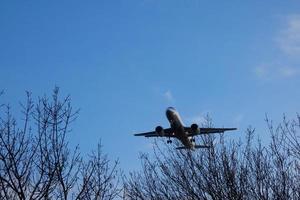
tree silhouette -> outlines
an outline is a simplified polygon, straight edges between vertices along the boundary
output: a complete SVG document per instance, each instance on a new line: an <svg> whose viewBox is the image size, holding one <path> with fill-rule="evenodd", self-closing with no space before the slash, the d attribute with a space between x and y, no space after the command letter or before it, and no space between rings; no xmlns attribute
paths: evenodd
<svg viewBox="0 0 300 200"><path fill-rule="evenodd" d="M74 110L71 105L71 100L69 96L63 99L59 99L59 89L55 88L51 97L45 96L34 102L29 91L25 103L21 104L21 115L22 121L16 119L9 104L0 104L0 199L18 199L22 200L41 199L101 199L105 200L118 199L189 199L213 200L226 199L300 199L300 115L291 121L285 116L280 124L276 125L266 116L266 122L271 141L267 144L262 143L259 139L255 140L256 131L250 127L246 130L246 138L241 141L225 139L225 135L205 135L200 137L202 144L211 146L211 148L192 151L188 150L177 150L172 146L156 144L153 149L154 155L141 154L140 158L142 165L140 171L135 171L124 177L120 172L118 161L111 162L107 155L103 153L101 143L97 147L92 153L85 158L80 153L78 147L70 148L68 140L71 130L71 125L78 115L78 110ZM208 115L204 127L213 127L212 121ZM119 182L123 178L123 183Z"/></svg>
<svg viewBox="0 0 300 200"><path fill-rule="evenodd" d="M267 118L268 130L271 136L271 142L265 147L260 140L254 140L255 130L250 127L246 132L247 137L244 143L240 141L225 141L223 134L219 137L213 136L203 136L201 140L212 148L192 151L182 150L179 151L169 146L154 145L154 158L146 153L140 156L142 167L141 171L132 172L125 180L126 198L132 199L214 199L300 199L300 176L299 137L300 119L298 115L296 119L289 121L284 117L283 122L275 127L271 121ZM207 124L212 125L210 119Z"/></svg>
<svg viewBox="0 0 300 200"><path fill-rule="evenodd" d="M62 100L59 99L59 89L55 88L51 98L45 97L39 98L36 104L34 103L29 92L27 92L27 99L25 104L21 104L22 110L22 122L21 126L13 116L9 105L2 104L0 115L0 199L21 199L19 200L43 199L113 199L120 193L119 182L118 161L111 163L106 155L102 152L100 143L96 151L91 154L87 160L82 158L79 152L79 148L71 149L67 140L67 136L71 130L70 125L78 115L78 110L74 110L71 105L70 97L68 96Z"/></svg>

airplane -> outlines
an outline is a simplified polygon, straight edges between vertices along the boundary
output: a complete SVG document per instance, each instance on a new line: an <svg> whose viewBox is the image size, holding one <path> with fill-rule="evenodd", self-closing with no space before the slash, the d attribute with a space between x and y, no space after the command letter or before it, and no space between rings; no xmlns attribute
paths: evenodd
<svg viewBox="0 0 300 200"><path fill-rule="evenodd" d="M171 138L175 138L179 140L184 146L180 147L175 148L177 149L189 149L193 150L199 148L208 148L211 146L203 145L196 145L195 142L194 136L200 135L203 134L222 133L226 131L238 130L236 129L238 128L200 128L197 124L193 124L189 127L184 126L179 114L175 108L173 107L168 107L166 111L166 116L170 124L170 128L165 129L161 126L157 126L154 131L142 133L134 134L134 136L144 136L148 138L149 137L165 137L169 138L166 143L172 143L172 142Z"/></svg>

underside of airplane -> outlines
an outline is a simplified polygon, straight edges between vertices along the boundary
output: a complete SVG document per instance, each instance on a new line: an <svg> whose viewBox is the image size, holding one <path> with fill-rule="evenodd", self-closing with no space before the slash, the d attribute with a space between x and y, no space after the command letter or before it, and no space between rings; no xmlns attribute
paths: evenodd
<svg viewBox="0 0 300 200"><path fill-rule="evenodd" d="M197 124L193 124L189 127L184 126L178 112L173 107L169 107L166 111L166 115L170 124L170 128L164 128L160 126L157 126L154 131L147 132L135 134L133 135L138 136L143 136L148 138L151 137L164 137L168 138L167 143L172 143L172 142L171 138L175 138L179 140L184 146L180 147L177 147L177 149L188 149L205 148L209 148L209 146L205 145L196 145L195 142L195 138L193 137L200 135L218 133L222 133L226 131L229 131L236 130L236 128L200 128Z"/></svg>

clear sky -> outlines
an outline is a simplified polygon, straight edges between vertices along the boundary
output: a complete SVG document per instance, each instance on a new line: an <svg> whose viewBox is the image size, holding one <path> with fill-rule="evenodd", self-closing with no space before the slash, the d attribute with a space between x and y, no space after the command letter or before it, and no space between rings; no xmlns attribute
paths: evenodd
<svg viewBox="0 0 300 200"><path fill-rule="evenodd" d="M106 152L113 158L119 158L122 166L125 170L139 168L138 153L150 151L151 140L131 136L137 132L154 130L157 125L168 126L165 116L166 107L175 106L188 126L192 122L201 122L203 115L210 113L217 127L238 127L239 131L231 134L243 136L245 129L250 125L257 128L259 134L263 135L266 128L264 121L265 112L275 121L280 119L284 113L293 118L300 108L300 4L298 0L240 1L159 0L41 1L24 1L2 0L0 4L0 89L4 89L6 93L2 100L13 104L25 98L25 90L30 90L35 97L50 93L55 85L59 86L63 95L71 94L74 107L81 109L78 120L73 124L72 143L78 143L84 153L95 148L97 142L101 139Z"/></svg>

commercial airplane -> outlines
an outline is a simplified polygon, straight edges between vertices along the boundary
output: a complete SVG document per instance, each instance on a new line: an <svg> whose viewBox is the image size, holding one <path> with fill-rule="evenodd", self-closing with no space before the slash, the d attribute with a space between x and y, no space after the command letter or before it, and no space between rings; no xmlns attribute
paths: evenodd
<svg viewBox="0 0 300 200"><path fill-rule="evenodd" d="M188 149L205 148L209 148L209 146L203 145L195 145L195 141L194 136L200 135L203 134L222 133L226 131L236 130L236 128L199 128L198 124L193 124L189 127L184 126L179 114L173 107L168 107L166 111L166 116L170 124L170 128L165 129L161 126L157 126L154 131L142 133L134 134L134 136L144 136L148 138L149 137L165 137L169 138L166 143L172 143L171 138L176 138L181 141L181 143L185 146L179 147L176 148L178 149Z"/></svg>

